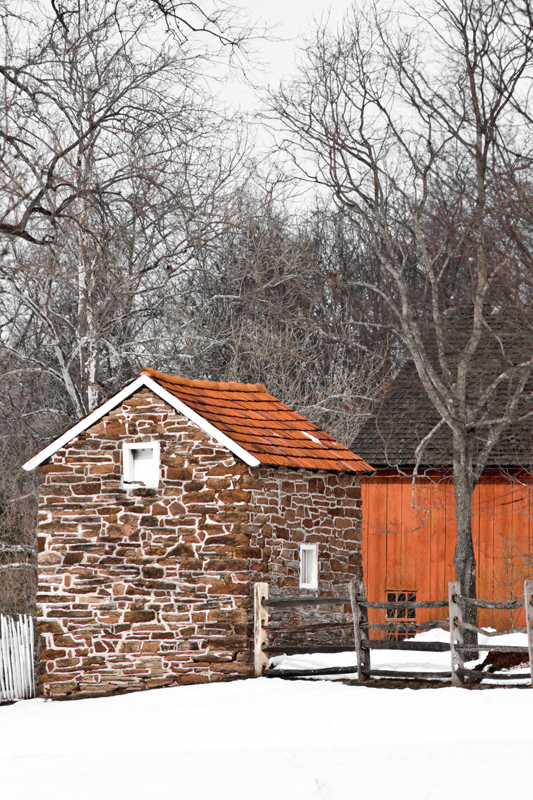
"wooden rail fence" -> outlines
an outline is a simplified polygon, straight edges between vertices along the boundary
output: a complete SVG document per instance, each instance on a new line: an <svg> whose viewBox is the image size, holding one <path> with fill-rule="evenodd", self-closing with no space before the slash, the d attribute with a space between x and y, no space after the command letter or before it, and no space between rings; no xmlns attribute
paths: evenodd
<svg viewBox="0 0 533 800"><path fill-rule="evenodd" d="M0 615L0 702L5 702L35 697L34 660L34 633L33 620L32 616L20 615L13 617Z"/></svg>
<svg viewBox="0 0 533 800"><path fill-rule="evenodd" d="M364 581L352 580L347 593L326 597L295 597L269 598L268 583L256 583L254 590L254 667L256 676L293 678L347 674L357 671L359 682L375 677L386 678L452 681L452 685L463 686L487 677L497 680L516 680L517 675L495 672L488 673L464 668L464 653L487 651L524 654L524 662L529 661L531 683L533 687L533 581L524 581L524 600L503 602L461 597L458 582L449 582L449 600L392 602L367 600ZM345 631L353 628L357 667L332 667L313 669L269 669L268 664L271 654L322 653L346 652L347 644L331 645L299 645L275 644L270 640L273 633L288 635L298 633L331 630ZM371 667L371 651L382 649L430 652L450 652L451 671L430 672L375 669ZM490 632L464 621L464 610L468 603L480 608L501 609L514 609L525 605L526 627ZM308 607L340 607L351 606L351 622L316 622L299 625L269 624L269 608L284 610ZM422 623L411 622L408 618L391 620L384 623L368 623L368 608L374 609L403 610L422 608L448 608L448 619L435 619ZM450 642L419 642L407 640L386 641L371 639L369 633L370 629L406 634L412 634L441 627L450 632ZM471 630L488 637L515 632L526 632L528 637L528 646L477 644L464 643L464 630Z"/></svg>

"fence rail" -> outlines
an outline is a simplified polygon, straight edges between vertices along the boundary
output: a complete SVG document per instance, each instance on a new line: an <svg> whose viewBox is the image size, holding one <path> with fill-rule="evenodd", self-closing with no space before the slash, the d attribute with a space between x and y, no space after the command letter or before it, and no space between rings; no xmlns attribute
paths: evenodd
<svg viewBox="0 0 533 800"><path fill-rule="evenodd" d="M34 638L33 617L25 615L19 615L15 618L0 614L0 702L4 702L35 697L34 656Z"/></svg>
<svg viewBox="0 0 533 800"><path fill-rule="evenodd" d="M358 580L352 580L349 595L341 594L330 597L299 597L269 598L267 583L256 584L254 593L255 603L255 674L291 678L312 676L345 674L357 672L360 682L375 677L415 678L425 680L451 680L452 685L463 686L475 679L478 683L485 677L498 680L517 680L515 675L482 672L478 669L468 669L464 667L465 654L473 652L524 653L524 662L529 659L531 682L533 687L533 581L524 581L524 601L492 601L461 596L458 582L449 582L449 600L429 601L368 601L365 584ZM345 631L353 627L357 666L293 670L289 669L277 670L268 668L268 653L333 653L346 651L346 645L324 644L320 645L304 644L272 643L268 639L270 633L286 634L330 630ZM502 609L514 609L526 606L526 627L508 629L503 633L526 632L528 637L528 647L471 643L465 642L464 631L470 631L489 636L502 635L501 631L493 633L464 621L463 614L468 604L479 608ZM422 672L373 669L371 665L371 651L383 649L425 652L450 652L451 672ZM353 623L335 622L320 622L297 625L269 624L268 609L294 609L306 607L329 607L350 604ZM448 620L436 619L419 624L403 617L381 623L369 623L367 609L405 610L418 608L448 608ZM415 642L407 640L386 641L370 639L368 634L371 629L406 634L442 627L450 630L450 643L438 642Z"/></svg>

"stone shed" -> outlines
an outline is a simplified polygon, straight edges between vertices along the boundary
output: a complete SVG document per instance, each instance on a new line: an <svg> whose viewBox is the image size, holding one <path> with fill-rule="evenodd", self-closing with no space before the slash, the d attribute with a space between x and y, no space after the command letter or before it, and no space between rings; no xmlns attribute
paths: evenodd
<svg viewBox="0 0 533 800"><path fill-rule="evenodd" d="M57 698L244 677L253 673L252 636L252 587L257 580L269 582L271 594L327 593L361 574L361 518L360 477L372 468L324 432L265 391L264 385L190 380L144 368L138 377L23 465L28 471L39 467L42 474L38 532L39 554L38 627L41 639L40 692Z"/></svg>

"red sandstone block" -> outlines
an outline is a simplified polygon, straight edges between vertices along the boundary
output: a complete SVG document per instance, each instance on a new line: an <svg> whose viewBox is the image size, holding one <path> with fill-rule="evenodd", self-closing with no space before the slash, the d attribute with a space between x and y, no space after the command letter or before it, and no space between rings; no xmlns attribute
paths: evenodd
<svg viewBox="0 0 533 800"><path fill-rule="evenodd" d="M101 484L93 482L83 482L85 483L78 484L71 486L73 495L83 495L85 496L98 494L101 490Z"/></svg>
<svg viewBox="0 0 533 800"><path fill-rule="evenodd" d="M157 516L149 515L144 515L140 517L139 523L141 527L157 527L159 523L159 519Z"/></svg>
<svg viewBox="0 0 533 800"><path fill-rule="evenodd" d="M63 565L68 566L79 563L83 560L83 552L67 552L63 558Z"/></svg>
<svg viewBox="0 0 533 800"><path fill-rule="evenodd" d="M53 661L59 658L64 658L66 655L66 651L61 649L50 648L46 648L41 650L41 659L44 661Z"/></svg>
<svg viewBox="0 0 533 800"><path fill-rule="evenodd" d="M173 557L177 558L181 558L194 557L195 554L192 545L181 542L166 553L163 560Z"/></svg>
<svg viewBox="0 0 533 800"><path fill-rule="evenodd" d="M156 579L164 577L166 571L162 568L154 565L149 565L151 566L146 566L142 568L142 574L144 578L151 579Z"/></svg>
<svg viewBox="0 0 533 800"><path fill-rule="evenodd" d="M228 529L232 532L224 533L219 529L217 535L208 535L204 542L204 546L206 550L222 552L228 552L231 548L248 546L250 539L248 535L240 534L234 529L242 529L238 524ZM207 525L201 528L201 532L206 532Z"/></svg>
<svg viewBox="0 0 533 800"><path fill-rule="evenodd" d="M361 490L360 486L356 486L358 487L348 487L346 490L346 496L347 498L356 499L360 499L361 497Z"/></svg>
<svg viewBox="0 0 533 800"><path fill-rule="evenodd" d="M48 464L44 464L40 466L40 471L42 475L56 474L65 473L73 473L71 467L62 464L54 463L50 463Z"/></svg>
<svg viewBox="0 0 533 800"><path fill-rule="evenodd" d="M242 583L229 585L221 581L217 581L207 586L208 594L213 595L217 594L221 595L225 594L230 598L236 596L248 596L250 589L247 581Z"/></svg>
<svg viewBox="0 0 533 800"><path fill-rule="evenodd" d="M105 420L105 433L108 438L112 436L127 436L127 430L124 421L114 420Z"/></svg>
<svg viewBox="0 0 533 800"><path fill-rule="evenodd" d="M353 520L344 518L336 518L335 521L334 526L336 530L345 530L353 527Z"/></svg>
<svg viewBox="0 0 533 800"><path fill-rule="evenodd" d="M201 503L208 503L216 500L217 497L214 491L210 489L205 489L203 490L197 490L184 493L180 498L180 501L187 507L192 504ZM200 483L201 487L203 487L203 483ZM223 493L218 497L222 497Z"/></svg>
<svg viewBox="0 0 533 800"><path fill-rule="evenodd" d="M187 493L201 492L205 487L205 482L201 480L192 480L186 483L185 483L183 487L183 491Z"/></svg>
<svg viewBox="0 0 533 800"><path fill-rule="evenodd" d="M128 399L124 401L122 408L125 411L130 410L128 409L150 408L150 405L147 401L142 392L139 393Z"/></svg>
<svg viewBox="0 0 533 800"><path fill-rule="evenodd" d="M156 516L167 516L169 513L169 507L160 502L153 504L151 511L151 515Z"/></svg>
<svg viewBox="0 0 533 800"><path fill-rule="evenodd" d="M234 525L236 523L243 523L248 524L248 509L243 509L239 511L231 511L227 510L221 511L216 514L216 518L212 518L211 521L215 519L218 523Z"/></svg>
<svg viewBox="0 0 533 800"><path fill-rule="evenodd" d="M62 635L54 636L54 645L57 647L76 647L80 644L76 640L71 637L73 636Z"/></svg>
<svg viewBox="0 0 533 800"><path fill-rule="evenodd" d="M38 562L39 566L54 566L62 562L62 558L61 555L55 552L47 551L43 551L38 556Z"/></svg>
<svg viewBox="0 0 533 800"><path fill-rule="evenodd" d="M126 653L130 653L141 652L142 642L138 641L128 641L119 643L118 652Z"/></svg>
<svg viewBox="0 0 533 800"><path fill-rule="evenodd" d="M43 634L48 633L56 633L61 634L64 632L62 627L59 623L52 620L44 619L40 618L38 621L37 626L39 633Z"/></svg>
<svg viewBox="0 0 533 800"><path fill-rule="evenodd" d="M239 474L238 471L234 465L230 466L223 464L219 464L208 469L206 473L206 477L213 477L224 476L228 477Z"/></svg>
<svg viewBox="0 0 533 800"><path fill-rule="evenodd" d="M154 620L156 616L154 612L148 611L129 611L124 614L124 622L132 623L143 622Z"/></svg>
<svg viewBox="0 0 533 800"><path fill-rule="evenodd" d="M90 476L95 475L100 475L104 476L109 475L120 475L120 471L119 467L115 463L110 461L110 462L103 464L97 464L89 466L86 473Z"/></svg>
<svg viewBox="0 0 533 800"><path fill-rule="evenodd" d="M166 479L169 481L190 481L193 477L193 470L190 468L168 467L166 471Z"/></svg>
<svg viewBox="0 0 533 800"><path fill-rule="evenodd" d="M164 466L174 468L181 467L185 467L186 463L185 459L183 456L176 453L168 452L163 452L161 455L161 465ZM174 442L174 436L171 441ZM167 432L170 432L168 428L167 427Z"/></svg>
<svg viewBox="0 0 533 800"><path fill-rule="evenodd" d="M357 520L361 518L361 510L357 507L352 507L346 506L344 510L344 516L353 520Z"/></svg>
<svg viewBox="0 0 533 800"><path fill-rule="evenodd" d="M202 569L204 563L202 558L190 558L182 560L180 567L180 572L189 570L194 572Z"/></svg>
<svg viewBox="0 0 533 800"><path fill-rule="evenodd" d="M54 698L65 697L75 692L78 688L78 683L74 680L65 680L65 678L70 676L58 676L57 681L59 682L53 685L50 692L50 696ZM47 683L51 682L47 678Z"/></svg>
<svg viewBox="0 0 533 800"><path fill-rule="evenodd" d="M210 570L216 572L229 571L246 573L248 565L247 559L240 559L225 557L222 553L220 556L211 558L206 561L204 566L205 570Z"/></svg>

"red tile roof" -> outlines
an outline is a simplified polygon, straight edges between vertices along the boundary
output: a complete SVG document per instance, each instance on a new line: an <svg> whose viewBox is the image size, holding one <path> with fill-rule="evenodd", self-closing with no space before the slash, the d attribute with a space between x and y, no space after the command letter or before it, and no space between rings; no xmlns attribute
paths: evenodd
<svg viewBox="0 0 533 800"><path fill-rule="evenodd" d="M261 384L226 383L203 380L193 380L165 374L150 368L145 368L138 373L148 376L258 459L262 464L337 471L364 472L374 470L364 460L347 449L326 433L274 397L267 393L265 386Z"/></svg>

